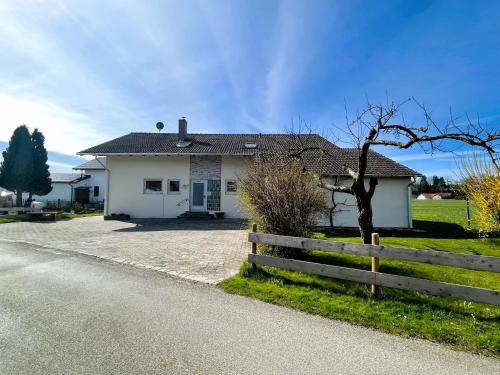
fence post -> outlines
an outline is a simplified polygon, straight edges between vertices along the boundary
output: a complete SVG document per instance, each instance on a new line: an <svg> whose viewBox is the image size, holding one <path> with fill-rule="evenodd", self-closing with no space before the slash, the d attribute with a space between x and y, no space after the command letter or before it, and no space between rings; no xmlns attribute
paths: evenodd
<svg viewBox="0 0 500 375"><path fill-rule="evenodd" d="M256 254L257 252L257 243L253 242L252 243L251 247L252 246L251 250L252 254ZM253 223L252 226L252 232L255 233L256 233L258 228L256 223ZM253 263L252 262L252 267L254 268L257 266Z"/></svg>
<svg viewBox="0 0 500 375"><path fill-rule="evenodd" d="M256 254L257 252L257 243L253 242L252 243L252 254ZM258 224L254 223L252 225L252 232L255 233L257 232L257 225Z"/></svg>
<svg viewBox="0 0 500 375"><path fill-rule="evenodd" d="M371 271L374 272L378 272L379 270L379 258L377 257L372 257L371 260L372 260L372 264ZM380 289L379 285L373 284L372 285L372 294L377 297L378 297L379 293L380 293ZM377 233L372 233L372 245L379 245L379 234Z"/></svg>

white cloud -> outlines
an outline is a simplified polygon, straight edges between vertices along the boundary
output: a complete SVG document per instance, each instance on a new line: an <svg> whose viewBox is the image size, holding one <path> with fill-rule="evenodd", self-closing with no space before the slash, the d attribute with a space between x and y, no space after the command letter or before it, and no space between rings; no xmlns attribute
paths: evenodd
<svg viewBox="0 0 500 375"><path fill-rule="evenodd" d="M48 163L50 167L50 170L53 171L56 169L59 170L59 169L72 170L73 167L75 167L75 165L67 163L59 162L51 160L48 160Z"/></svg>
<svg viewBox="0 0 500 375"><path fill-rule="evenodd" d="M388 156L392 159L399 162L412 161L427 161L431 160L448 161L459 160L464 157L473 153L473 151L461 151L463 152L437 153L432 154L428 153L411 153L403 155Z"/></svg>
<svg viewBox="0 0 500 375"><path fill-rule="evenodd" d="M101 138L103 134L95 135L98 131L88 117L84 115L64 109L49 101L37 100L25 100L6 95L0 94L0 111L2 118L2 126L0 129L0 140L5 141L9 140L15 128L21 124L25 124L32 130L37 127L45 136L45 145L48 150L74 155L79 151L92 145L95 143L96 138Z"/></svg>
<svg viewBox="0 0 500 375"><path fill-rule="evenodd" d="M303 18L299 15L300 11L293 7L293 4L286 2L280 4L278 16L276 22L274 46L267 72L266 77L264 97L266 112L266 123L271 124L276 122L286 104L288 98L294 94L297 85L301 78L307 64L308 59L307 54L301 39L304 35L302 31L303 27ZM288 114L293 116L298 114Z"/></svg>

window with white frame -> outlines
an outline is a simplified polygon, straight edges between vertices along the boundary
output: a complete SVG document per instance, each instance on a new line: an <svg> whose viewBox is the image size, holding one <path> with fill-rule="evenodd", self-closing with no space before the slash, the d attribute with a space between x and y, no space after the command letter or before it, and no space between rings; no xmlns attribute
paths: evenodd
<svg viewBox="0 0 500 375"><path fill-rule="evenodd" d="M161 194L163 190L162 189L162 179L145 179L144 182L144 188L143 190L144 194Z"/></svg>
<svg viewBox="0 0 500 375"><path fill-rule="evenodd" d="M226 183L226 194L236 194L237 192L237 181L235 180L226 180L225 185Z"/></svg>
<svg viewBox="0 0 500 375"><path fill-rule="evenodd" d="M171 194L180 194L180 180L176 179L171 179L173 180L168 180L168 193Z"/></svg>

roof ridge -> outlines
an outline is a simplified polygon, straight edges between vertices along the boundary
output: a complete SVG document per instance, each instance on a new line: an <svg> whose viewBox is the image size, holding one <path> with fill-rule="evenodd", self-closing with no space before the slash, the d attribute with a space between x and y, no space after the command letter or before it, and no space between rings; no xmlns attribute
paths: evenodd
<svg viewBox="0 0 500 375"><path fill-rule="evenodd" d="M325 138L319 134L315 133L302 133L298 134L278 133L189 133L186 135L216 135L225 136L229 135L240 136L246 136L250 135L255 136L288 136L292 137L296 135L303 136L317 136L323 138ZM178 135L178 133L173 133L169 132L169 133L145 132L131 132L128 134L140 134L163 135Z"/></svg>

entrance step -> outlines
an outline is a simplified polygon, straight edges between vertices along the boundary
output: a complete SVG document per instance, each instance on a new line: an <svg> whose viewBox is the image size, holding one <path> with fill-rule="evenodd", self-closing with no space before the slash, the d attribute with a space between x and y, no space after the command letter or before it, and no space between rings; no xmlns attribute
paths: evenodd
<svg viewBox="0 0 500 375"><path fill-rule="evenodd" d="M204 211L200 212L196 211L187 211L182 214L178 216L178 218L187 219L193 219L208 220L213 218L213 215L210 215L208 211Z"/></svg>

